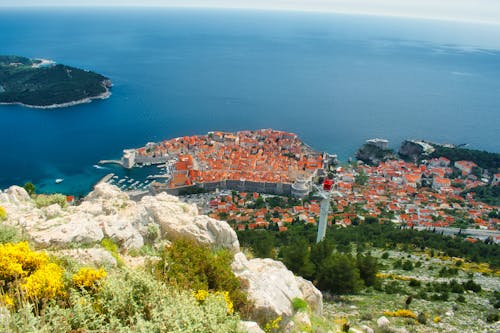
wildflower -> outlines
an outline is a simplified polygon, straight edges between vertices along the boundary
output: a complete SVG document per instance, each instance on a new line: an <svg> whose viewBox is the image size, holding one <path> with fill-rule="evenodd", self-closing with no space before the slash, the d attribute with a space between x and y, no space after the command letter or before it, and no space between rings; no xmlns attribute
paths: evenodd
<svg viewBox="0 0 500 333"><path fill-rule="evenodd" d="M265 324L264 331L267 333L269 333L277 330L280 328L279 324L282 320L282 318L283 317L279 316L278 317L271 321Z"/></svg>
<svg viewBox="0 0 500 333"><path fill-rule="evenodd" d="M8 308L13 307L14 305L14 301L10 296L6 294L7 295L0 296L0 304L2 304Z"/></svg>
<svg viewBox="0 0 500 333"><path fill-rule="evenodd" d="M105 278L107 274L105 270L101 268L101 269L97 270L92 268L85 267L80 269L77 273L73 275L72 280L74 285L79 288L89 289L94 290L98 288L101 280Z"/></svg>
<svg viewBox="0 0 500 333"><path fill-rule="evenodd" d="M31 274L49 262L48 254L41 252L31 251L27 242L21 242L16 244L9 243L5 244L0 244L0 279L9 282L19 278L25 277Z"/></svg>
<svg viewBox="0 0 500 333"><path fill-rule="evenodd" d="M65 295L63 281L62 279L63 271L57 264L49 263L44 266L25 279L25 282L21 284L22 289L26 292L27 296L34 299L49 299Z"/></svg>
<svg viewBox="0 0 500 333"><path fill-rule="evenodd" d="M199 290L193 293L193 294L197 301L201 303L208 297L209 293L207 290Z"/></svg>
<svg viewBox="0 0 500 333"><path fill-rule="evenodd" d="M416 319L417 317L417 316L413 311L404 309L399 309L401 310L393 311L385 311L384 314L385 316L398 317L402 317Z"/></svg>
<svg viewBox="0 0 500 333"><path fill-rule="evenodd" d="M234 312L234 305L229 295L229 293L228 291L225 291L221 292L217 292L216 295L222 295L226 304L228 314L233 314Z"/></svg>

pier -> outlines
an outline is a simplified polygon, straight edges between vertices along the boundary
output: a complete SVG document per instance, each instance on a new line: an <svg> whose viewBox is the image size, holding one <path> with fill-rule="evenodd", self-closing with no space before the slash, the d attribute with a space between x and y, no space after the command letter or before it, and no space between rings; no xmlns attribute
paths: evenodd
<svg viewBox="0 0 500 333"><path fill-rule="evenodd" d="M121 160L101 160L97 163L100 164L117 164L121 166L123 166L123 164Z"/></svg>
<svg viewBox="0 0 500 333"><path fill-rule="evenodd" d="M106 183L107 182L114 177L114 173L109 173L111 174L108 174L101 178L94 186L94 187L102 183Z"/></svg>

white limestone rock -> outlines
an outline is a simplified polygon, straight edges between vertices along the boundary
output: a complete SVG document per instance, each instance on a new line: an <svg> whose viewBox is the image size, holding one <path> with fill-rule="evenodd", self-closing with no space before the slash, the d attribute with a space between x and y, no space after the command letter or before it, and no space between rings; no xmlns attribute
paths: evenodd
<svg viewBox="0 0 500 333"><path fill-rule="evenodd" d="M45 245L66 245L72 243L89 243L101 241L104 236L99 224L87 214L78 213L49 220L45 223L41 223L35 228L26 230L35 242Z"/></svg>
<svg viewBox="0 0 500 333"><path fill-rule="evenodd" d="M240 321L239 326L239 331L250 333L264 333L264 332L259 326L256 322L250 321Z"/></svg>
<svg viewBox="0 0 500 333"><path fill-rule="evenodd" d="M366 325L362 325L361 328L362 329L364 333L374 333L374 330L370 327Z"/></svg>
<svg viewBox="0 0 500 333"><path fill-rule="evenodd" d="M51 205L43 208L42 211L43 211L45 216L47 219L51 219L62 215L62 209L60 205L58 204L53 204Z"/></svg>
<svg viewBox="0 0 500 333"><path fill-rule="evenodd" d="M281 315L285 320L291 318L293 314L292 300L295 298L310 299L315 299L308 294L304 294L299 287L304 284L302 280L297 279L291 271L289 271L283 263L270 259L254 259L248 260L243 253L240 252L235 255L232 265L232 269L236 276L243 281L243 285L247 286L247 291L249 299L253 302L253 313L254 319L260 322L266 322ZM319 304L311 304L311 308L322 309L322 298Z"/></svg>
<svg viewBox="0 0 500 333"><path fill-rule="evenodd" d="M296 279L300 290L304 296L304 300L308 303L312 311L317 315L321 315L323 311L323 296L320 290L315 287L312 282L305 279L297 275Z"/></svg>
<svg viewBox="0 0 500 333"><path fill-rule="evenodd" d="M17 186L12 186L4 192L9 196L13 202L19 203L26 202L30 201L31 199L29 195L24 188Z"/></svg>
<svg viewBox="0 0 500 333"><path fill-rule="evenodd" d="M390 325L390 321L384 316L382 316L377 319L377 326L380 328L386 327Z"/></svg>
<svg viewBox="0 0 500 333"><path fill-rule="evenodd" d="M193 240L201 244L216 246L226 248L234 252L239 252L239 244L235 231L224 221L219 221L204 215L199 215L196 206L183 203L178 200L178 198L162 193L154 197L148 196L142 198L140 204L145 210L152 220L158 224L164 237L171 240L175 240L181 238L185 238Z"/></svg>
<svg viewBox="0 0 500 333"><path fill-rule="evenodd" d="M107 266L117 266L117 262L115 258L106 250L102 248L90 248L86 249L71 249L58 251L54 254L61 256L66 256L71 258L75 260L84 265L96 266L97 267L104 265Z"/></svg>
<svg viewBox="0 0 500 333"><path fill-rule="evenodd" d="M239 244L235 231L225 222L216 220L206 216L199 215L196 206L183 203L177 198L164 193L154 196L146 196L139 202L131 201L128 195L115 186L101 182L78 206L70 206L64 209L56 205L53 205L39 209L23 188L13 186L4 192L0 192L0 205L5 208L8 216L7 224L22 227L34 241L46 245L53 244L64 245L74 243L98 242L105 236L110 238L126 249L139 248L144 245L144 237L156 238L158 232L151 236L151 231L160 230L164 238L172 240L183 238L191 239L201 244L206 244L211 246L227 248L235 253L239 251Z"/></svg>

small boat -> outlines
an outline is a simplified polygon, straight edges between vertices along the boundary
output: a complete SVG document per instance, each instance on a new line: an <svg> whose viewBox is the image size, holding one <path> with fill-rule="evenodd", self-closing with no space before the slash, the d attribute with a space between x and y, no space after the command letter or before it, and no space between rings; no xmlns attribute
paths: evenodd
<svg viewBox="0 0 500 333"><path fill-rule="evenodd" d="M64 181L64 179L59 178L55 180L55 183L58 184Z"/></svg>

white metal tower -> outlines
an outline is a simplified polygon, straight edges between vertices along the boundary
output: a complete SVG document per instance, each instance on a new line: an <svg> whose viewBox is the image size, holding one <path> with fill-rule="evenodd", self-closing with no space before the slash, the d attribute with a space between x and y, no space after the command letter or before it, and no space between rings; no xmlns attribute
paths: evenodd
<svg viewBox="0 0 500 333"><path fill-rule="evenodd" d="M313 185L318 192L319 197L321 198L320 207L320 214L318 228L317 238L316 243L320 242L324 239L326 231L327 223L328 211L329 213L330 200L331 188L333 184L333 180L328 178L327 178L323 184L322 188L318 187L317 185Z"/></svg>

